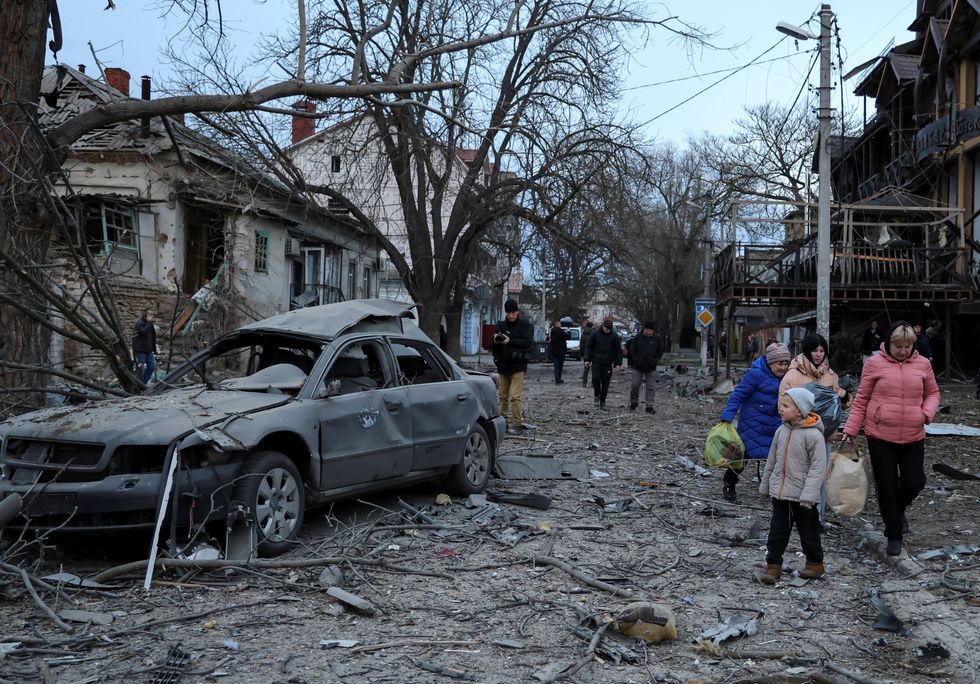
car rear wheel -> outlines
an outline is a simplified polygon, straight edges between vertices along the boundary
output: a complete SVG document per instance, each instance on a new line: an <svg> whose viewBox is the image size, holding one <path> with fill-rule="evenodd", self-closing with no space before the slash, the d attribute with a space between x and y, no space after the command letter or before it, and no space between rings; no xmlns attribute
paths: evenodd
<svg viewBox="0 0 980 684"><path fill-rule="evenodd" d="M235 488L233 499L241 502L249 508L258 538L258 555L266 557L277 556L291 549L303 521L305 510L305 494L302 479L295 465L282 453L271 451L259 451L249 456L244 463L239 481Z"/></svg>
<svg viewBox="0 0 980 684"><path fill-rule="evenodd" d="M446 486L453 494L467 495L483 491L488 481L493 461L493 447L483 427L477 424L472 429L466 439L460 461L451 470L447 479Z"/></svg>

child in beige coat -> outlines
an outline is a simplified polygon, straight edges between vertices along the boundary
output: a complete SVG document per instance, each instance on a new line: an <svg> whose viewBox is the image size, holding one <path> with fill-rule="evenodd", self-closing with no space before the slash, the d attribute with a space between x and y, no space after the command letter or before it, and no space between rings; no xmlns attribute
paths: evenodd
<svg viewBox="0 0 980 684"><path fill-rule="evenodd" d="M759 492L772 498L772 514L767 545L766 570L757 577L763 584L775 584L781 576L783 556L795 522L807 563L799 576L809 579L820 577L824 574L823 553L821 542L819 518L815 506L819 499L826 468L823 426L819 416L811 412L815 395L804 387L790 388L778 401L778 410L783 423L775 434L768 456Z"/></svg>

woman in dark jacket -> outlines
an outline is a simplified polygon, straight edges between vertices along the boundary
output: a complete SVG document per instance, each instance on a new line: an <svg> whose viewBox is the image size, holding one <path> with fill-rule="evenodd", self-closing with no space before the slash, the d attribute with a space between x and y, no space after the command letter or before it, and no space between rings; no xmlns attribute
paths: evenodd
<svg viewBox="0 0 980 684"><path fill-rule="evenodd" d="M565 330L560 324L560 321L555 321L549 336L549 353L554 365L554 376L555 384L563 384L562 375L564 361L567 351L567 345L568 335Z"/></svg>
<svg viewBox="0 0 980 684"><path fill-rule="evenodd" d="M737 412L739 417L737 431L745 446L747 458L765 460L768 456L773 436L782 422L777 409L780 380L790 366L791 355L785 344L775 342L767 348L766 353L753 363L729 397L721 417L722 422L732 422ZM729 467L725 472L723 493L725 500L736 501L735 486L739 479L738 474Z"/></svg>

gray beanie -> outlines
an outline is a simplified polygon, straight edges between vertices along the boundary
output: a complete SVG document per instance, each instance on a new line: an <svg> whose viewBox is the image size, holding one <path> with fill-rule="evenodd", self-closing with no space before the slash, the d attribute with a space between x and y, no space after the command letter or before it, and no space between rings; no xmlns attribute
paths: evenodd
<svg viewBox="0 0 980 684"><path fill-rule="evenodd" d="M766 358L767 364L771 365L780 361L790 361L792 357L789 350L785 344L777 342L769 345L766 350Z"/></svg>
<svg viewBox="0 0 980 684"><path fill-rule="evenodd" d="M815 400L814 394L809 390L803 387L790 388L786 393L795 403L804 417L810 413L813 407Z"/></svg>

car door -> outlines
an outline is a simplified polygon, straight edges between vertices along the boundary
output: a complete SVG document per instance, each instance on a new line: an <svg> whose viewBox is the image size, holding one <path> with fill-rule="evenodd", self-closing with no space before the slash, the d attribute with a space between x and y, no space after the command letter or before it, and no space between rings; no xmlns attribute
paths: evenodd
<svg viewBox="0 0 980 684"><path fill-rule="evenodd" d="M457 463L460 459L465 441L479 411L477 399L470 387L460 378L456 377L449 365L440 362L441 354L431 343L407 338L393 338L388 341L399 370L400 383L407 388L412 417L412 429L414 441L412 470L423 470Z"/></svg>
<svg viewBox="0 0 980 684"><path fill-rule="evenodd" d="M329 490L383 480L405 474L410 470L413 456L412 426L407 387L399 386L390 360L380 339L371 338L358 340L344 346L328 365L318 396L327 393L333 381L335 394L318 398L319 444L322 462L321 477L321 490Z"/></svg>

